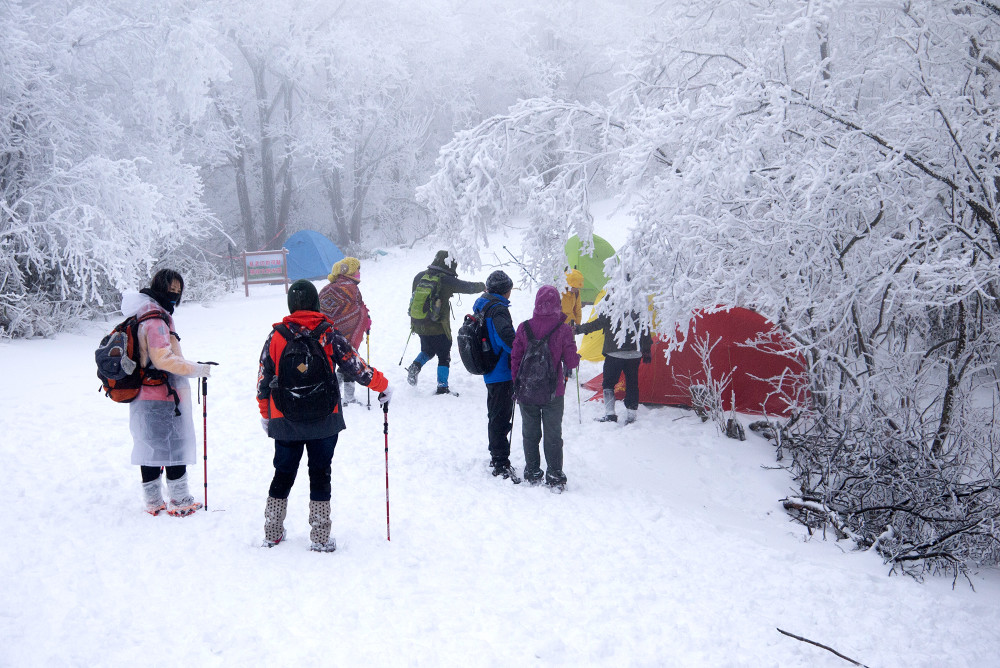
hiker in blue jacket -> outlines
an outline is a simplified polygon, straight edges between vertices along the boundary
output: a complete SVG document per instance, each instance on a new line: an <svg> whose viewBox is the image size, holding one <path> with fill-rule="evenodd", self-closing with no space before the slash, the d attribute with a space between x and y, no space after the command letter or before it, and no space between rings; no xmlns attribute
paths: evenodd
<svg viewBox="0 0 1000 668"><path fill-rule="evenodd" d="M500 355L496 366L484 376L487 392L488 437L492 474L520 483L510 463L510 443L507 437L512 428L514 406L513 387L510 366L510 355L515 335L509 308L509 299L513 286L513 280L501 269L491 273L486 282L486 292L476 300L473 306L474 313L485 312L484 320L493 352Z"/></svg>

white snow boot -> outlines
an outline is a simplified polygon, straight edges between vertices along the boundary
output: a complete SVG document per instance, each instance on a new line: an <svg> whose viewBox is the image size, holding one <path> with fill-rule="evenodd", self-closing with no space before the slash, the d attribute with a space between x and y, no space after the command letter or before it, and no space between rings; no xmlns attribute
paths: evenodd
<svg viewBox="0 0 1000 668"><path fill-rule="evenodd" d="M264 538L262 547L273 547L281 542L284 537L284 531L283 522L286 515L288 502L287 498L281 499L268 496L266 504L265 511Z"/></svg>
<svg viewBox="0 0 1000 668"><path fill-rule="evenodd" d="M330 537L331 524L330 515L331 506L330 501L319 501L309 500L309 522L311 527L310 536L311 543L310 550L320 552L332 552L336 550L336 541Z"/></svg>
<svg viewBox="0 0 1000 668"><path fill-rule="evenodd" d="M626 425L634 423L637 419L637 410L631 409L627 409L627 413L626 418L624 424Z"/></svg>
<svg viewBox="0 0 1000 668"><path fill-rule="evenodd" d="M203 507L203 504L195 501L194 497L190 493L188 487L188 475L186 472L181 477L174 480L167 479L166 482L169 498L169 503L167 511L170 516L181 517L191 515L199 509Z"/></svg>
<svg viewBox="0 0 1000 668"><path fill-rule="evenodd" d="M166 505L163 498L160 477L155 478L157 479L151 481L142 483L145 506L145 511L150 514L155 516L166 509Z"/></svg>
<svg viewBox="0 0 1000 668"><path fill-rule="evenodd" d="M345 379L343 382L343 389L342 404L346 406L352 404L360 404L361 402L355 398L355 394L356 384L353 382Z"/></svg>
<svg viewBox="0 0 1000 668"><path fill-rule="evenodd" d="M605 409L605 415L600 418L595 418L596 421L601 422L617 422L617 416L615 410L615 393L613 389L605 389L603 392L603 397Z"/></svg>

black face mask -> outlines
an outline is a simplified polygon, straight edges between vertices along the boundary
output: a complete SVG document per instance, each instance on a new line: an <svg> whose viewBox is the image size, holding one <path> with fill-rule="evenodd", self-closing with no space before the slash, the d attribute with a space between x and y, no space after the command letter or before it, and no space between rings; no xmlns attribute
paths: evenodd
<svg viewBox="0 0 1000 668"><path fill-rule="evenodd" d="M165 295L168 301L175 307L180 304L182 295L182 293L176 292L166 292Z"/></svg>

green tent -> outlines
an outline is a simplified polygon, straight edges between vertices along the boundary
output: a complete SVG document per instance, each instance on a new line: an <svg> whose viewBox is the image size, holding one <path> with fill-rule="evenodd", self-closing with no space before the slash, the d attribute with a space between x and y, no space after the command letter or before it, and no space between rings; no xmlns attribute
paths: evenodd
<svg viewBox="0 0 1000 668"><path fill-rule="evenodd" d="M581 243L578 236L574 235L566 242L565 251L568 266L579 270L584 275L584 286L581 290L581 301L586 304L593 304L597 295L604 286L608 279L604 274L604 261L615 255L615 250L605 239L593 234L593 255L581 255Z"/></svg>

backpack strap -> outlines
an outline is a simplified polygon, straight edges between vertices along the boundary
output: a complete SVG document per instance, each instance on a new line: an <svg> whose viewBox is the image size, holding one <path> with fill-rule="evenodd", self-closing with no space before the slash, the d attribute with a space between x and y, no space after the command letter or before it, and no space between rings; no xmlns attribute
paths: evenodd
<svg viewBox="0 0 1000 668"><path fill-rule="evenodd" d="M162 381L162 384L166 386L168 396L172 396L174 403L174 413L176 417L181 415L179 408L180 400L178 394L169 381L169 377L167 373L159 369L155 368L150 359L143 371L143 375L154 380ZM161 319L165 324L169 325L169 319L166 313L159 310L155 310L143 314L136 319L136 333L140 324L151 319ZM175 337L179 343L180 337L173 331L168 329L169 333Z"/></svg>
<svg viewBox="0 0 1000 668"><path fill-rule="evenodd" d="M530 321L525 321L525 328L528 334L529 341L534 341L538 337L535 337L530 324ZM540 339L547 342L550 336L559 328L558 324L555 328Z"/></svg>

